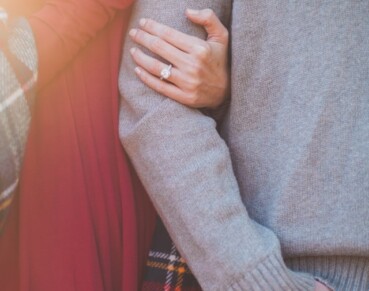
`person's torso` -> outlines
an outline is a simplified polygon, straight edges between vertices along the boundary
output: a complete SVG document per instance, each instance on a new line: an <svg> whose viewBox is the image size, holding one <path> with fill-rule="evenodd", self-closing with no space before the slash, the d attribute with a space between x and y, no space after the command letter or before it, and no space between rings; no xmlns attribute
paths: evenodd
<svg viewBox="0 0 369 291"><path fill-rule="evenodd" d="M222 127L222 132L230 147L235 170L243 198L251 217L262 224L273 229L281 240L283 250L288 256L301 255L318 255L337 252L349 255L369 255L369 152L369 1L253 1L235 0L233 4L232 33L232 100L229 112Z"/></svg>

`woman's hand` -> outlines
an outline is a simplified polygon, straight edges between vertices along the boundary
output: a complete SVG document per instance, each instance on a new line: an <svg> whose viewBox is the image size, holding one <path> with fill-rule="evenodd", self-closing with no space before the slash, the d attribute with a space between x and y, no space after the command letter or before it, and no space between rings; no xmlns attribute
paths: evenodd
<svg viewBox="0 0 369 291"><path fill-rule="evenodd" d="M186 15L192 22L203 26L209 35L206 41L183 33L150 19L140 19L140 29L133 29L128 33L136 43L148 49L165 60L173 66L170 70L170 76L166 78L160 78L162 70L167 69L168 65L146 54L138 48L132 48L131 53L136 64L135 72L146 85L158 92L187 106L199 108L206 107L215 108L223 102L227 93L228 81L228 32L211 9L199 10L187 9Z"/></svg>
<svg viewBox="0 0 369 291"><path fill-rule="evenodd" d="M332 290L323 284L317 281L316 282L314 291L330 291Z"/></svg>

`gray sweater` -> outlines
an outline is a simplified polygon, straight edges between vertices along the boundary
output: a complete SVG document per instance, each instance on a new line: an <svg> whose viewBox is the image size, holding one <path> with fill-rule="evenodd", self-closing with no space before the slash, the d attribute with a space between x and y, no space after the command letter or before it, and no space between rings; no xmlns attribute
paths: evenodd
<svg viewBox="0 0 369 291"><path fill-rule="evenodd" d="M184 8L213 8L229 28L232 40L231 103L219 136L213 120L197 111L185 107L151 91L135 77L128 49L134 45L128 39L125 45L120 78L121 101L120 134L122 142L170 233L204 290L313 290L315 277L336 290L369 290L369 1L337 0L333 1L219 0L162 1L139 0L135 7L131 25L136 27L139 17L150 17L189 33L204 37L204 32L184 18Z"/></svg>

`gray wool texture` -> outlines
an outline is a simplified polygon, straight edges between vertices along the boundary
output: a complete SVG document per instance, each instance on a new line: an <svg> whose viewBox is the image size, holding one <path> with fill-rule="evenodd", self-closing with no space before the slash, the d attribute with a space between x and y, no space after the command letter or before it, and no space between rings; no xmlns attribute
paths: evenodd
<svg viewBox="0 0 369 291"><path fill-rule="evenodd" d="M212 8L231 32L232 67L231 72L231 104L219 134L212 119L155 93L140 82L133 72L134 66L128 50L135 45L127 37L120 76L121 105L120 120L120 137L142 180L167 228L204 290L314 290L314 278L322 281L335 290L369 290L369 1L319 1L233 0L160 1L138 0L134 10L131 24L134 28L141 17L152 18L188 33L204 37L204 32L189 22L184 15L185 8Z"/></svg>

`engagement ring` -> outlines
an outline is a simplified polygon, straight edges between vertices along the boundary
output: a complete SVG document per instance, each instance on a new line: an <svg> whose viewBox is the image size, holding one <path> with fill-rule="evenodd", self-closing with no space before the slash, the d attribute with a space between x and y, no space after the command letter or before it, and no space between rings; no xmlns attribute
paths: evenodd
<svg viewBox="0 0 369 291"><path fill-rule="evenodd" d="M170 63L170 65L162 70L161 69L160 76L160 80L166 80L171 76L171 72L172 66Z"/></svg>

